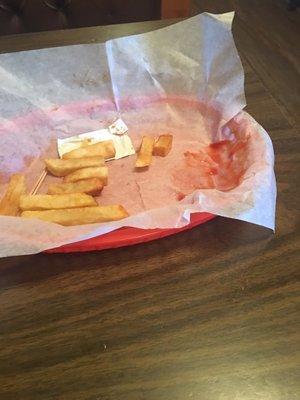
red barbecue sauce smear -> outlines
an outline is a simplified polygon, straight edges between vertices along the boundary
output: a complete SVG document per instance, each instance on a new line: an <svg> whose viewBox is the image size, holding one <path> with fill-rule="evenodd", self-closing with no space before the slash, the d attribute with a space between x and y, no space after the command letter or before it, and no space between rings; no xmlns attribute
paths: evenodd
<svg viewBox="0 0 300 400"><path fill-rule="evenodd" d="M243 139L237 139L233 141L226 140L213 143L197 152L188 151L184 153L184 167L177 170L173 173L174 182L179 190L176 197L178 201L182 200L185 196L197 189L216 189L222 191L228 191L239 185L247 168L248 162L248 148L249 142L248 137Z"/></svg>

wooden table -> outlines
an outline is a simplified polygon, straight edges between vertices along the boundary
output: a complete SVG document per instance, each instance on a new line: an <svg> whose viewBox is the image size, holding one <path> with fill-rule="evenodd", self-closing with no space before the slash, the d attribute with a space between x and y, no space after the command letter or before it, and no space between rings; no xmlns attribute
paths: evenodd
<svg viewBox="0 0 300 400"><path fill-rule="evenodd" d="M158 241L128 248L83 254L53 255L44 254L0 260L0 400L31 400L35 399L94 400L190 400L293 400L299 399L299 263L299 188L297 164L299 157L299 138L277 103L270 95L247 61L247 48L240 48L246 75L247 110L269 131L275 147L278 193L276 234L254 225L224 218L217 218L190 231ZM147 23L83 29L0 38L0 51L12 51L58 45L96 42L126 34L148 31L175 21L160 21Z"/></svg>

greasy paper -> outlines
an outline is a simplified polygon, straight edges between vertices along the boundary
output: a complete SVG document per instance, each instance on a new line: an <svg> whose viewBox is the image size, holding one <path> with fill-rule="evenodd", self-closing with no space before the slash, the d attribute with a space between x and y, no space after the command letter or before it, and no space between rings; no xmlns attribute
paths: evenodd
<svg viewBox="0 0 300 400"><path fill-rule="evenodd" d="M0 256L29 254L109 232L123 226L146 228L164 228L179 227L188 223L191 212L205 211L274 228L276 188L273 167L274 157L271 141L267 134L243 109L245 105L243 69L232 38L231 27L233 13L214 15L205 13L168 27L148 33L112 40L102 44L71 46L0 55L0 193L4 192L10 175L15 172L25 172L29 190L43 169L42 157L57 156L56 140L105 128L121 116L129 129L129 135L135 148L139 146L142 136L169 133L174 137L172 150L166 158L154 157L152 166L144 173L134 172L135 156L109 161L109 183L98 200L102 204L123 204L131 216L118 222L70 227L16 217L0 217ZM196 190L180 201L176 196L178 189L173 178L174 171L185 152L206 147L209 143L231 138L230 121L237 123L241 132L249 135L249 166L241 183L232 190L224 192L214 189ZM40 192L45 192L52 178L47 178Z"/></svg>

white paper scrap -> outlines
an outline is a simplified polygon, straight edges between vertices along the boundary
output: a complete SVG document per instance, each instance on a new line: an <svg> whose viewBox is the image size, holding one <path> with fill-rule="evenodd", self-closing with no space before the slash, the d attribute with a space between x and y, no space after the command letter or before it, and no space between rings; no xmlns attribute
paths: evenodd
<svg viewBox="0 0 300 400"><path fill-rule="evenodd" d="M113 124L108 127L110 128L108 128L111 134L122 135L129 131L127 126L122 119L119 118L118 120L113 123Z"/></svg>
<svg viewBox="0 0 300 400"><path fill-rule="evenodd" d="M114 159L118 159L129 156L135 154L135 151L131 140L128 135L123 133L122 135L112 133L112 131L118 132L121 130L125 132L125 126L128 132L128 128L122 120L118 120L113 124L117 126L113 130L111 125L108 129L102 129L66 138L67 139L57 139L57 143L58 153L60 158L66 153L78 148L81 147L83 142L88 140L89 144L94 144L102 141L111 140L113 141L116 149L116 154ZM116 125L117 121L119 123Z"/></svg>

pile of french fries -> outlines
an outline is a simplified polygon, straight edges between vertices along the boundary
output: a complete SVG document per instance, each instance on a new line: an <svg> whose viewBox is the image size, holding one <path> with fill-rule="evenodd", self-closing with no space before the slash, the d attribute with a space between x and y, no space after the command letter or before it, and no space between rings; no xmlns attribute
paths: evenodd
<svg viewBox="0 0 300 400"><path fill-rule="evenodd" d="M105 164L105 160L115 158L115 148L112 141L103 141L95 144L85 143L80 147L64 154L62 159L45 159L45 165L48 173L54 176L63 178L63 182L49 185L47 194L26 194L25 176L21 174L12 175L6 192L0 203L0 215L13 216L19 215L24 218L36 218L66 226L96 223L120 220L129 215L122 205L99 206L93 196L98 196L108 183L108 168ZM172 135L161 135L156 139L144 135L137 157L135 168L148 168L152 161L152 155L164 157L170 152L172 145Z"/></svg>

